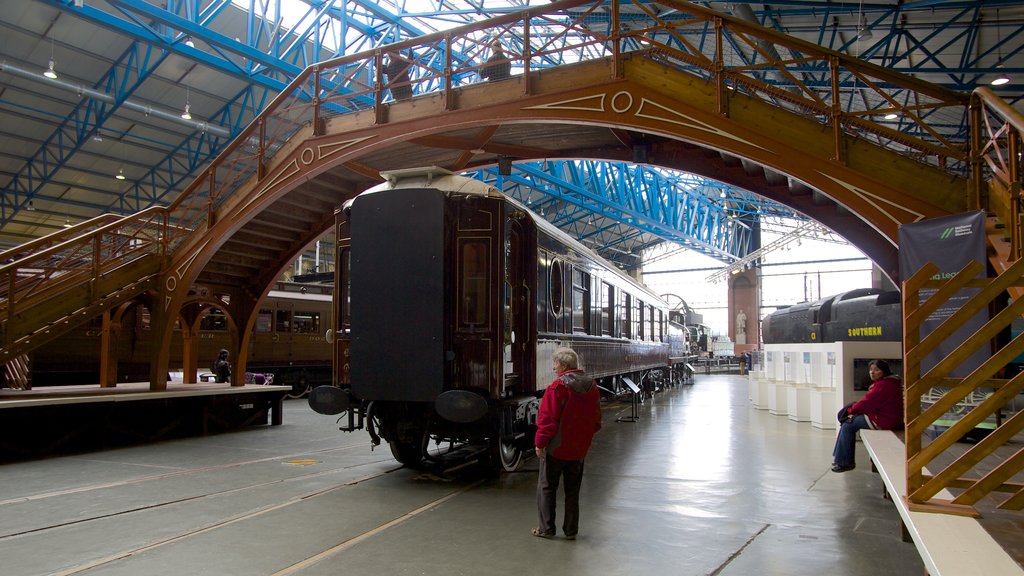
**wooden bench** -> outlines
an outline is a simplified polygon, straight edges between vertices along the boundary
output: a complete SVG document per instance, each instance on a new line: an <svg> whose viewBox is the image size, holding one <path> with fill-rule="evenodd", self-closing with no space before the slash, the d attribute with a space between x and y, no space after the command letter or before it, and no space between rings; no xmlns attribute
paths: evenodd
<svg viewBox="0 0 1024 576"><path fill-rule="evenodd" d="M860 435L875 468L882 478L887 493L899 511L903 526L904 542L912 539L925 565L928 574L932 576L1024 576L1024 571L1017 563L974 518L938 513L910 511L906 499L906 457L904 442L892 431L861 430ZM952 495L944 489L936 496L951 499Z"/></svg>

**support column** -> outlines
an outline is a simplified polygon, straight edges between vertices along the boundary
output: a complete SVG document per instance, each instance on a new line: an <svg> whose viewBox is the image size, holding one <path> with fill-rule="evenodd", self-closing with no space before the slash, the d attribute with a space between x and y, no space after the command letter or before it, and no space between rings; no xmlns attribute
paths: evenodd
<svg viewBox="0 0 1024 576"><path fill-rule="evenodd" d="M757 268L751 268L729 277L728 309L729 313L729 335L734 343L735 353L740 355L757 349L760 338L760 328L758 302L758 294L759 290Z"/></svg>
<svg viewBox="0 0 1024 576"><path fill-rule="evenodd" d="M197 380L200 338L199 335L200 317L194 318L189 318L187 326L183 326L181 333L182 337L182 358L183 384L194 384Z"/></svg>
<svg viewBox="0 0 1024 576"><path fill-rule="evenodd" d="M112 320L112 311L108 309L103 312L101 333L99 383L101 388L110 387L115 387L117 383L118 356L117 351L118 347L117 343L121 325L119 321Z"/></svg>

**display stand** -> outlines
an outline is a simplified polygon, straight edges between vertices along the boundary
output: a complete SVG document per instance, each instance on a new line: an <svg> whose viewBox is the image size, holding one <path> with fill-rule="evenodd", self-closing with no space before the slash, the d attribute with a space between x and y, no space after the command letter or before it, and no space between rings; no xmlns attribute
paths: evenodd
<svg viewBox="0 0 1024 576"><path fill-rule="evenodd" d="M617 418L616 422L635 422L639 419L638 410L638 398L640 393L640 389L629 377L623 377L622 379L625 384L631 391L631 411L630 416Z"/></svg>

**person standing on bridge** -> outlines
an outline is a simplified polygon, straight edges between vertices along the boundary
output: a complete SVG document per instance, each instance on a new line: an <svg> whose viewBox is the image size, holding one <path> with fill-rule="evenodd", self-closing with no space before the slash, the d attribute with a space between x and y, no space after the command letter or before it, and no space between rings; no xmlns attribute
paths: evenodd
<svg viewBox="0 0 1024 576"><path fill-rule="evenodd" d="M492 51L492 55L488 58L479 72L481 78L491 81L500 81L508 78L510 74L511 65L510 61L504 52L502 44L498 39L494 39L490 44Z"/></svg>
<svg viewBox="0 0 1024 576"><path fill-rule="evenodd" d="M540 463L537 490L539 525L531 530L534 536L548 538L555 536L556 500L560 479L564 477L564 516L562 527L566 539L575 541L579 522L579 497L584 467L584 459L591 445L593 437L601 427L600 393L595 382L580 369L578 355L571 348L559 348L552 355L552 365L557 377L545 390L538 415L535 439L535 450Z"/></svg>
<svg viewBox="0 0 1024 576"><path fill-rule="evenodd" d="M901 379L893 375L887 362L883 360L872 360L869 365L869 373L872 383L865 396L859 401L846 406L837 414L841 427L835 444L831 471L839 473L855 469L855 443L857 432L863 429L895 430L903 428L903 388Z"/></svg>
<svg viewBox="0 0 1024 576"><path fill-rule="evenodd" d="M215 382L222 383L230 382L231 372L231 366L228 360L229 353L227 349L221 349L212 367L212 370L215 376Z"/></svg>
<svg viewBox="0 0 1024 576"><path fill-rule="evenodd" d="M392 95L395 100L405 100L412 97L412 87L410 81L410 71L411 62L405 58L397 51L390 51L386 53L388 58L384 66L384 71L388 87Z"/></svg>

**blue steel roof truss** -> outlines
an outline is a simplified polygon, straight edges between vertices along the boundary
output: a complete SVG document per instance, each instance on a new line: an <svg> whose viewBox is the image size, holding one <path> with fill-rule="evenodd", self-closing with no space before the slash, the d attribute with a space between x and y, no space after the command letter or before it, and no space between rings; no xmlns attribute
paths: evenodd
<svg viewBox="0 0 1024 576"><path fill-rule="evenodd" d="M520 10L526 3L471 3L465 9L445 0L433 2L434 11L408 12L402 0L384 6L363 0L341 3L328 0L303 0L309 8L291 28L280 25L280 1L248 0L245 38L231 38L213 29L218 19L238 6L229 0L168 0L162 7L140 0L106 0L122 17L68 0L40 0L136 41L96 85L114 96L115 104L85 98L52 134L5 189L0 226L5 226L79 149L83 141L99 130L131 142L134 134L119 134L104 124L132 92L171 53L250 84L209 116L210 125L225 128L227 137L196 130L178 142L155 143L167 151L165 157L132 182L132 190L108 206L90 206L101 210L128 211L171 200L205 163L216 154L305 66L338 55L355 52L435 31L445 23L461 23ZM519 189L547 174L546 201L535 203L572 219L582 237L613 247L602 232L617 226L580 226L589 210L603 218L620 218L648 233L680 242L729 262L750 249L749 225L761 210L782 215L786 210L757 199L747 202L742 191L728 189L728 202L720 202L713 188L706 195L664 183L664 174L641 166L630 170L561 165L558 179L549 174L546 165L520 165L502 184ZM815 15L819 42L837 50L852 51L858 39L840 29L837 18L861 9L876 40L859 47L862 57L904 73L946 73L948 88L968 90L1024 48L1020 23L1004 25L998 42L981 43L980 29L998 24L981 16L994 8L1020 6L1012 0L973 1L933 3L945 9L959 9L955 16L933 26L905 25L904 12L926 8L928 3L869 3L801 1L770 5L732 5L735 15L747 9L752 19L786 33L788 17ZM798 69L791 65L801 54L766 53L741 45L728 35L734 68L740 66L768 86L792 88L775 60L787 60L786 73L798 70L807 86L822 86L815 96L827 102L830 70L820 65ZM703 60L710 51L711 22L680 36L665 34L663 29L650 28L652 45L663 44ZM649 26L653 16L666 20L686 17L654 3L626 4L621 15L626 25ZM561 50L569 37L546 38L542 24L531 30L531 41L541 46L557 42L530 66L559 65L572 55ZM609 24L607 15L592 11L566 14L584 33ZM449 46L455 66L472 67L486 38L477 45ZM859 108L883 116L895 102L908 108L911 93L891 93L892 102L861 103ZM861 79L843 69L841 97L853 101L860 98ZM965 133L966 117L929 122L961 137ZM893 118L893 130L920 130L919 123ZM577 46L578 51L599 54L608 47L594 42ZM1020 89L998 88L1011 105L1020 101ZM446 62L421 60L424 68L442 69ZM598 185L583 185L583 174L592 179L607 179ZM582 210L554 209L558 202L572 204ZM437 89L424 83L416 91ZM511 46L523 40L509 37ZM354 100L353 109L366 105Z"/></svg>
<svg viewBox="0 0 1024 576"><path fill-rule="evenodd" d="M752 227L732 217L720 197L725 188L698 188L664 171L641 165L592 161L550 161L514 164L510 175L501 177L494 168L470 172L471 176L493 184L610 259L617 260L617 256L608 251L619 251L637 237L623 237L614 225L610 226L604 222L622 222L652 236L641 249L666 239L726 262L732 262L751 251ZM775 211L789 211L776 206Z"/></svg>

